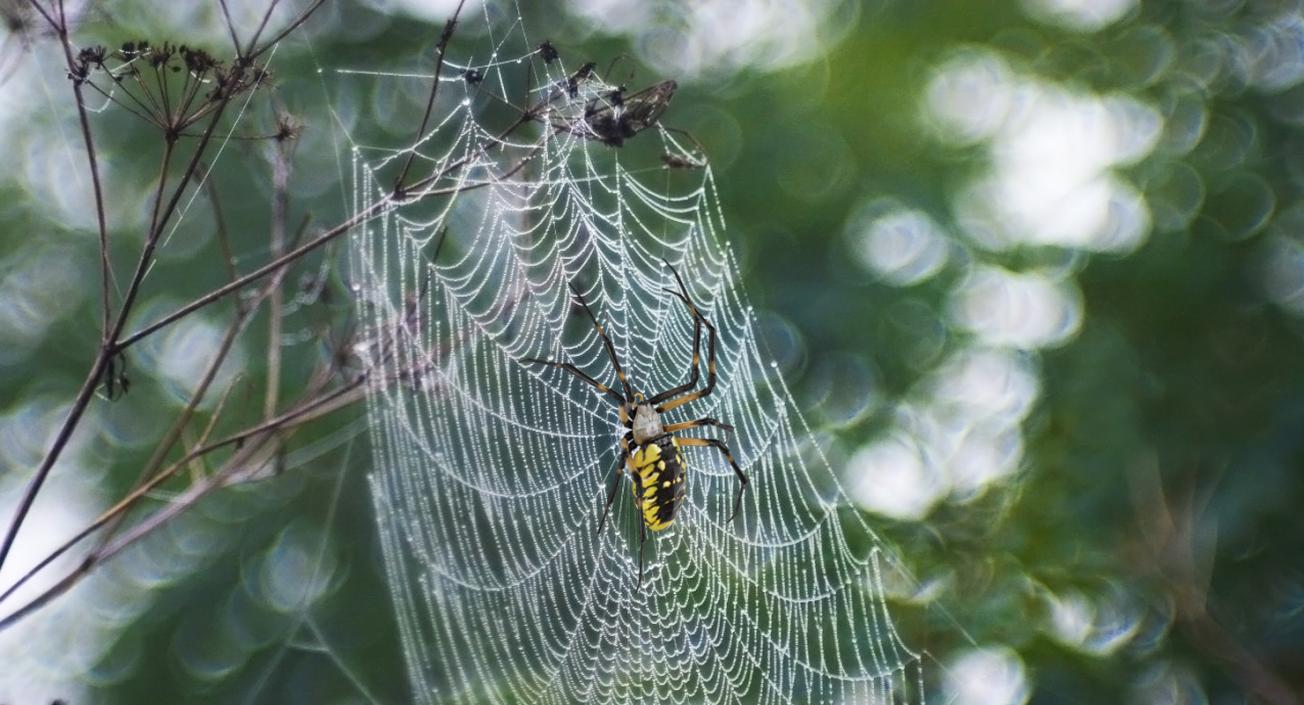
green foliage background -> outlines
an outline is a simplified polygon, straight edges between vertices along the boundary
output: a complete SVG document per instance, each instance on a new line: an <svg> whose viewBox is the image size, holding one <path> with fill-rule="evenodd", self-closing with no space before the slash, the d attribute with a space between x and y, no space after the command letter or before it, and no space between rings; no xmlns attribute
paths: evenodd
<svg viewBox="0 0 1304 705"><path fill-rule="evenodd" d="M899 401L910 399L941 351L963 349L973 335L954 323L948 297L977 260L1017 272L1055 268L1080 292L1081 324L1062 344L1027 352L1041 383L1039 400L1022 425L1024 450L1018 472L967 502L941 502L921 521L877 521L930 594L898 593L894 609L907 643L924 650L934 702L947 702L949 665L971 647L1009 647L1023 663L1033 702L1277 702L1304 689L1304 488L1304 308L1271 287L1271 275L1304 281L1302 214L1304 84L1254 85L1231 59L1201 70L1202 46L1249 36L1284 17L1304 22L1299 6L1285 0L1144 3L1102 30L1081 33L1036 20L1017 1L879 1L851 7L847 35L806 63L776 71L712 72L685 78L664 121L696 133L713 157L731 239L742 256L749 295L777 321L775 345L789 352L788 378L839 463L884 432ZM146 608L95 608L97 595L80 594L75 604L105 624L125 624L67 685L93 702L404 703L406 686L364 479L370 457L356 412L295 440L297 450L322 440L331 452L305 456L274 478L221 491L121 562L154 562L158 581L133 584ZM951 207L968 182L989 167L990 154L941 139L923 117L923 93L938 64L965 47L997 52L1022 74L1084 92L1130 95L1170 118L1192 100L1203 109L1205 129L1185 154L1158 149L1118 173L1158 203L1173 179L1195 177L1199 201L1181 227L1153 226L1135 250L1112 254L1030 244L992 252L968 243ZM319 177L335 170L319 66L428 71L439 26L342 2L308 25L311 42L288 41L273 62L278 88L256 99L244 125L262 132L278 106L305 122L295 173L310 182L294 195L293 213L325 225L339 219L345 186ZM854 264L854 215L864 202L886 195L928 213L968 254L914 287L890 286ZM96 345L96 301L87 294L29 349L6 357L0 370L0 407L10 416L33 401L69 399ZM138 365L131 394L117 403L100 402L93 482L107 498L125 491L150 447L139 442L176 407L165 385ZM127 262L139 245L138 220L158 141L144 125L111 108L92 117L113 172L116 253ZM76 246L72 259L91 277L95 255L86 220L70 223L12 176L4 180L0 254L11 257L39 237ZM256 261L266 221L267 166L261 146L235 143L214 174L242 249ZM150 283L151 311L219 284L204 204L176 237L206 241L170 256ZM1114 627L1128 636L1101 654L1054 637L1051 594L1125 606ZM599 34L561 8L531 5L526 18L532 37L550 37L569 60L604 60L632 48L622 37ZM190 42L163 4L125 3L88 17L81 42L115 43L142 35ZM275 609L275 560L310 561L324 540L330 578L306 613ZM873 381L866 413L835 423L822 408L849 359ZM414 96L385 97L402 119L358 133L369 143L401 143L416 127ZM52 61L49 36L7 40L17 62ZM71 125L70 91L53 79L48 127ZM1271 206L1255 210L1238 184L1266 184ZM1137 69L1159 42L1172 53L1160 72ZM9 491L27 476L17 463L0 471ZM306 343L290 353L301 364L322 353ZM485 41L469 30L454 41L453 51ZM95 634L94 618L67 638ZM320 305L338 314L350 304L338 300ZM639 82L667 78L642 67ZM33 703L67 697L54 688Z"/></svg>

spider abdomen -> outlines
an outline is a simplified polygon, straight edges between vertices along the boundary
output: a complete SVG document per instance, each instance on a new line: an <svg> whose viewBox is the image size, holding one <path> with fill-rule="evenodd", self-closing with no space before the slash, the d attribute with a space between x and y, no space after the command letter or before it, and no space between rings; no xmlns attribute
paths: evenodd
<svg viewBox="0 0 1304 705"><path fill-rule="evenodd" d="M687 469L677 441L673 436L664 436L654 441L637 447L630 456L629 465L633 492L646 526L653 531L660 531L670 526L685 496L686 489L685 478Z"/></svg>

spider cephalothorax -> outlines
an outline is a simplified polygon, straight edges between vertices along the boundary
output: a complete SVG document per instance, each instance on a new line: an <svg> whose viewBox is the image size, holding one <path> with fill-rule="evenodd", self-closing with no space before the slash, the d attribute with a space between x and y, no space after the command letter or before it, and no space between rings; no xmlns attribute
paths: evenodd
<svg viewBox="0 0 1304 705"><path fill-rule="evenodd" d="M521 362L549 365L569 372L594 388L618 405L620 422L627 430L621 438L616 470L598 526L600 533L615 497L621 474L629 474L636 505L641 513L640 544L645 538L645 530L660 531L672 525L686 492L687 465L680 448L686 446L711 446L723 453L740 482L730 519L737 515L748 478L735 461L729 448L719 439L676 436L679 431L711 425L732 432L732 427L713 418L703 418L675 423L664 423L662 416L675 408L710 395L716 384L716 330L694 305L678 272L667 262L679 286L679 290L665 289L686 304L694 321L694 338L689 381L648 398L633 390L615 352L614 345L578 290L572 285L575 297L592 322L602 341L621 387L621 392L598 381L571 364L545 359L527 358ZM701 389L695 389L700 377L700 347L702 327L708 328L707 382Z"/></svg>

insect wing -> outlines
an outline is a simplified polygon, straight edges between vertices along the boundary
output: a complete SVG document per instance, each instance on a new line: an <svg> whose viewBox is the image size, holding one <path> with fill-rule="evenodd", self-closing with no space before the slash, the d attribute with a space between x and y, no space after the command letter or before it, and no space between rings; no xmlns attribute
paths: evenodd
<svg viewBox="0 0 1304 705"><path fill-rule="evenodd" d="M677 88L677 82L673 80L667 80L626 97L624 101L624 110L621 116L631 130L635 133L654 125L666 109Z"/></svg>

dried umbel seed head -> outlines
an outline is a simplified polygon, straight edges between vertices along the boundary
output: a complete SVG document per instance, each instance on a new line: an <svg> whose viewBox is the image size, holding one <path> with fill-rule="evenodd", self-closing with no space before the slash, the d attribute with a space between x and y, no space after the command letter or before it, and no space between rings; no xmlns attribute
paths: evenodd
<svg viewBox="0 0 1304 705"><path fill-rule="evenodd" d="M549 40L545 40L539 45L538 49L541 57L544 60L545 64L549 64L559 59L559 53Z"/></svg>
<svg viewBox="0 0 1304 705"><path fill-rule="evenodd" d="M103 69L108 52L105 47L97 45L84 48L80 50L69 75L77 82L85 81L92 71L98 69Z"/></svg>
<svg viewBox="0 0 1304 705"><path fill-rule="evenodd" d="M124 42L116 52L97 45L80 50L69 73L72 79L98 92L107 100L150 122L174 138L189 126L213 113L222 102L238 94L255 89L269 77L265 69L245 60L228 66L204 49L168 42L153 44L146 40ZM113 91L102 83L114 83Z"/></svg>
<svg viewBox="0 0 1304 705"><path fill-rule="evenodd" d="M105 60L108 54L107 50L104 46L96 45L81 49L78 54L77 59L78 63L90 66L103 66Z"/></svg>
<svg viewBox="0 0 1304 705"><path fill-rule="evenodd" d="M303 130L304 124L298 117L288 113L279 113L277 117L276 132L273 139L278 142L285 142L297 139Z"/></svg>
<svg viewBox="0 0 1304 705"><path fill-rule="evenodd" d="M183 46L182 51L182 57L186 67L192 74L201 75L206 73L216 67L218 63L212 56L205 51L200 49L191 49Z"/></svg>
<svg viewBox="0 0 1304 705"><path fill-rule="evenodd" d="M148 41L144 40L139 40L135 42L127 42L123 44L120 50L120 56L123 60L128 61L139 57L149 52L150 48Z"/></svg>

